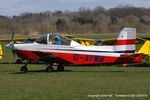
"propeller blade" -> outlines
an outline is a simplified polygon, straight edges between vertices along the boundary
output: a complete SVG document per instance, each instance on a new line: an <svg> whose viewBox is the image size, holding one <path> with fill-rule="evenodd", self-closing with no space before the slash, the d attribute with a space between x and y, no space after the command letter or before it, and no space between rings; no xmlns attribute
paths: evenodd
<svg viewBox="0 0 150 100"><path fill-rule="evenodd" d="M13 40L15 32L13 32L12 35L10 42L11 43L9 44L14 44L12 43L13 41Z"/></svg>

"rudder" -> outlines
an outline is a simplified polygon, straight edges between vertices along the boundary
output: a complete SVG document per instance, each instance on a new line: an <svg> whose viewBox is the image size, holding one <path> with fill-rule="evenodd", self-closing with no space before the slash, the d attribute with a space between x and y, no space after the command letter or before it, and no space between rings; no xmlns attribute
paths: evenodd
<svg viewBox="0 0 150 100"><path fill-rule="evenodd" d="M136 29L134 28L123 28L120 33L115 43L115 48L116 46L115 50L118 51L120 51L121 49L122 53L123 54L133 54L135 51L136 37Z"/></svg>

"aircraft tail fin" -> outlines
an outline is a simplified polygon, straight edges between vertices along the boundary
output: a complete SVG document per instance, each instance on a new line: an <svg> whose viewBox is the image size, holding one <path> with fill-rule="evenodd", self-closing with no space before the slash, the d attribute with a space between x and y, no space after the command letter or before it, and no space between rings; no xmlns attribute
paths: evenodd
<svg viewBox="0 0 150 100"><path fill-rule="evenodd" d="M0 44L0 59L2 59L3 54L2 50L2 46Z"/></svg>
<svg viewBox="0 0 150 100"><path fill-rule="evenodd" d="M120 33L115 43L115 50L118 51L119 51L123 54L133 54L135 51L136 37L136 29L134 28L123 28Z"/></svg>

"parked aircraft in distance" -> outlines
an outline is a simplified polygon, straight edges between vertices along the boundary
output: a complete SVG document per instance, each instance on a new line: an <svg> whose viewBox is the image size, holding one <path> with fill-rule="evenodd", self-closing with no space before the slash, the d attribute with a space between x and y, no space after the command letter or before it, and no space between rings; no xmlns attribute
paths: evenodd
<svg viewBox="0 0 150 100"><path fill-rule="evenodd" d="M150 41L148 40L146 40L142 47L139 49L140 50L136 52L136 54L140 53L144 54L143 55L142 59L145 60L150 61Z"/></svg>
<svg viewBox="0 0 150 100"><path fill-rule="evenodd" d="M1 44L0 47L0 61L2 58L3 54Z"/></svg>
<svg viewBox="0 0 150 100"><path fill-rule="evenodd" d="M6 46L12 49L18 56L19 57L23 59L33 60L42 61L46 63L50 63L46 69L47 72L52 72L53 70L53 66L52 68L53 63L57 63L58 65L57 70L59 71L63 71L64 69L64 65L67 64L83 65L90 64L115 64L134 63L140 63L141 61L142 54L134 54L135 50L136 33L136 29L134 28L124 28L120 33L115 43L115 45L107 46L84 46L64 36L56 34L48 34L43 36L36 40L32 43L18 43L12 44L13 38L11 39L11 43L7 45ZM28 71L27 66L27 62L25 65L21 67L21 71L27 72Z"/></svg>

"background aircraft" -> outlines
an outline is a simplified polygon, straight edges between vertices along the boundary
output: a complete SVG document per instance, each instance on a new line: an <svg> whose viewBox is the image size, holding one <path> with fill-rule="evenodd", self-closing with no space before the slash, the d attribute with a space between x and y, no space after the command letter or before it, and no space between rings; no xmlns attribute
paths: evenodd
<svg viewBox="0 0 150 100"><path fill-rule="evenodd" d="M137 53L143 53L143 55L142 59L145 60L150 61L150 41L148 40L147 39L141 48L140 48L138 52L135 53L139 54Z"/></svg>
<svg viewBox="0 0 150 100"><path fill-rule="evenodd" d="M2 50L2 46L0 44L0 61L2 58L3 54Z"/></svg>
<svg viewBox="0 0 150 100"><path fill-rule="evenodd" d="M140 63L141 61L142 54L134 54L135 50L136 33L136 29L132 28L124 28L120 33L115 44L116 45L106 46L84 46L75 41L68 38L64 36L56 34L48 34L43 36L36 40L32 43L14 43L14 45L11 41L11 44L7 45L7 47L11 48L18 56L19 57L23 59L27 59L41 61L48 63L50 63L50 64L46 69L47 72L49 72L53 71L52 65L54 64L52 63L58 63L57 71L63 71L64 69L63 63L64 64L73 64L77 65L88 64L103 64L107 63L112 64L116 64L121 63L119 64L130 63ZM27 72L27 62L25 65L21 67L21 71ZM59 45L55 44L56 40L55 40L58 36L62 43Z"/></svg>

